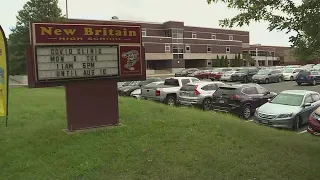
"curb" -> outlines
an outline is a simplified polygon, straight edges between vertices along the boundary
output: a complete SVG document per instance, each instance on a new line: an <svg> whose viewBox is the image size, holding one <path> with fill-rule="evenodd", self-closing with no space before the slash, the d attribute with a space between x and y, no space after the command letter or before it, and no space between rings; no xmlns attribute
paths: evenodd
<svg viewBox="0 0 320 180"><path fill-rule="evenodd" d="M147 75L147 77L156 77L169 76L174 76L174 74L153 74L151 75Z"/></svg>

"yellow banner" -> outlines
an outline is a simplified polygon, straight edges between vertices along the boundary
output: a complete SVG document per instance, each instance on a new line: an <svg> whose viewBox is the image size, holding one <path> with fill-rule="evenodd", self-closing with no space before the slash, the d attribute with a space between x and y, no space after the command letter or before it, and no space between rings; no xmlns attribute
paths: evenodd
<svg viewBox="0 0 320 180"><path fill-rule="evenodd" d="M7 66L8 64L7 43L5 35L1 25L0 26L0 116L7 116L8 114L8 70Z"/></svg>

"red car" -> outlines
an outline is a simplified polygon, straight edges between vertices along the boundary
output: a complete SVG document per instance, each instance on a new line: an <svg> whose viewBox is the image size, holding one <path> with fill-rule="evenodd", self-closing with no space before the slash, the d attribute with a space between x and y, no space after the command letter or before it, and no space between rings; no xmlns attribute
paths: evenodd
<svg viewBox="0 0 320 180"><path fill-rule="evenodd" d="M196 71L190 75L194 77L195 77L199 79L208 79L209 75L211 74L212 70L198 70L200 71Z"/></svg>
<svg viewBox="0 0 320 180"><path fill-rule="evenodd" d="M320 135L320 107L317 109L310 115L309 120L309 124L307 130L310 133L314 135Z"/></svg>
<svg viewBox="0 0 320 180"><path fill-rule="evenodd" d="M219 80L223 74L224 72L234 70L231 68L217 68L213 70L212 70L208 77L208 79L210 79L214 81L215 80Z"/></svg>

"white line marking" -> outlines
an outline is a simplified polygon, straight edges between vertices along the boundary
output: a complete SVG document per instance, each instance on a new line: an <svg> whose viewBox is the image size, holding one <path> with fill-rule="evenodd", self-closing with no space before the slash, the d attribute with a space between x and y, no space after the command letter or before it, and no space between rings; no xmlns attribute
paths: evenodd
<svg viewBox="0 0 320 180"><path fill-rule="evenodd" d="M244 122L248 123L246 122L252 122L254 120L249 120Z"/></svg>
<svg viewBox="0 0 320 180"><path fill-rule="evenodd" d="M297 134L302 134L307 132L307 130L305 130L300 132Z"/></svg>

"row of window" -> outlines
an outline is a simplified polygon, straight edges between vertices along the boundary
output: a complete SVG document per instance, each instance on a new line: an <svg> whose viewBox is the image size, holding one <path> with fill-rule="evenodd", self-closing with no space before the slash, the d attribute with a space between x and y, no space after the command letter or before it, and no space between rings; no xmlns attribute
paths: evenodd
<svg viewBox="0 0 320 180"><path fill-rule="evenodd" d="M185 45L184 47L184 44L176 44L172 46L172 53L182 53L186 52L187 53L191 52L191 46L189 45ZM165 44L165 52L170 52L171 50L171 48L170 44ZM211 53L212 51L212 47L211 45L207 45L207 53ZM231 50L230 46L226 46L226 53L230 53L230 49Z"/></svg>
<svg viewBox="0 0 320 180"><path fill-rule="evenodd" d="M178 38L182 39L184 38L183 35L183 30L181 29L173 29L171 34L171 30L166 30L165 35L167 37ZM147 33L145 29L143 29L142 32L142 36L145 37L147 36ZM197 38L197 34L196 32L192 32L192 38L195 39ZM216 34L214 33L211 34L211 39L216 39ZM233 35L229 35L229 40L231 41L235 40L234 39Z"/></svg>
<svg viewBox="0 0 320 180"><path fill-rule="evenodd" d="M249 54L248 52L248 51L243 51L243 54L248 54L251 56L274 56L275 55L273 51L257 51L259 52L253 51L249 51Z"/></svg>

